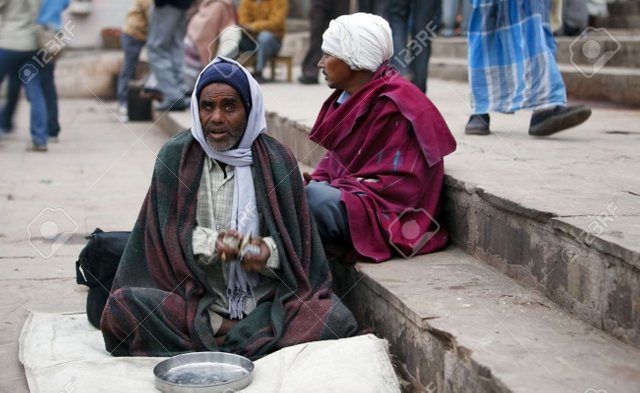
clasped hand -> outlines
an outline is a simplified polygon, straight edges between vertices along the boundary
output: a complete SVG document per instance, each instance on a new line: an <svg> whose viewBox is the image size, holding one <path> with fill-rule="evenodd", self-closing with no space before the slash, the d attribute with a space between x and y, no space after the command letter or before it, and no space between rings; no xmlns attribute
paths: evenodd
<svg viewBox="0 0 640 393"><path fill-rule="evenodd" d="M244 237L240 232L233 230L224 230L219 233L216 242L216 249L220 259L224 262L240 259L242 270L249 272L258 272L264 269L270 256L270 252L269 248L261 237L255 236L251 236L246 244L254 245L259 249L258 253L245 252L240 258L241 251L239 246L243 244ZM225 241L225 236L228 240L230 237L232 241Z"/></svg>

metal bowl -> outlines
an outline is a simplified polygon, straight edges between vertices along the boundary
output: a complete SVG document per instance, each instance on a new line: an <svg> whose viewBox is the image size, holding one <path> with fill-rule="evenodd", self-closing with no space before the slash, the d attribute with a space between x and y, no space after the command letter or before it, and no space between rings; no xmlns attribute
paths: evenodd
<svg viewBox="0 0 640 393"><path fill-rule="evenodd" d="M251 383L254 364L248 359L238 355L220 352L196 352L178 355L163 361L156 365L153 371L155 376L155 385L158 390L165 393L223 393L242 389Z"/></svg>

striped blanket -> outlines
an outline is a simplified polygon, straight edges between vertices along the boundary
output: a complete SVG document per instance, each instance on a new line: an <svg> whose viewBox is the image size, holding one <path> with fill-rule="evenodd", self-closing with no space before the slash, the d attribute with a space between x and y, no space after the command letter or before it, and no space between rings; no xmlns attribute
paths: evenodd
<svg viewBox="0 0 640 393"><path fill-rule="evenodd" d="M120 264L101 322L101 327L107 351L117 356L172 356L181 352L212 350L228 351L256 359L281 348L304 342L352 336L357 329L354 317L331 291L331 277L320 239L309 211L302 181L295 159L289 150L271 137L261 134L253 146L254 163L252 167L258 212L262 215L268 231L278 246L281 267L277 272L279 284L273 292L260 299L256 308L229 331L221 348L215 344L207 310L214 300L202 267L197 264L192 249L192 233L195 225L197 194L205 153L189 132L185 131L171 139L158 154L152 182Z"/></svg>
<svg viewBox="0 0 640 393"><path fill-rule="evenodd" d="M473 0L473 9L469 24L468 46L469 81L472 93L471 102L473 114L480 114L492 112L510 113L522 109L535 109L566 104L566 89L555 60L556 44L549 23L549 0Z"/></svg>

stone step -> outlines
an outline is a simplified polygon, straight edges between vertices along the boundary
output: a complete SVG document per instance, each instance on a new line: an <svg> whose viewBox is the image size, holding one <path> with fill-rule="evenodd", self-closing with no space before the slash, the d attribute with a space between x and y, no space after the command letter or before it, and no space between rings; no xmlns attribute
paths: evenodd
<svg viewBox="0 0 640 393"><path fill-rule="evenodd" d="M640 36L617 30L597 29L590 28L585 34L578 37L556 37L557 51L556 58L559 63L574 64L578 67L591 66L604 56L605 61L600 60L602 66L615 67L640 68ZM467 38L456 37L452 38L438 38L433 41L432 52L432 58L455 58L467 60Z"/></svg>
<svg viewBox="0 0 640 393"><path fill-rule="evenodd" d="M554 187L549 190L558 196L551 199L521 199L510 191L511 187L501 187L499 183L490 189L480 186L486 182L491 185L495 176L469 175L464 163L482 161L483 154L467 151L460 145L458 152L448 159L446 191L446 220L454 240L470 253L495 266L524 284L539 289L567 310L593 325L629 343L640 346L640 318L635 310L640 301L640 233L632 223L640 213L633 193L618 192L612 196L600 188L607 180L596 182L578 180L570 186L565 184L567 175L561 170L553 171ZM314 121L316 113L308 107L320 108L322 101L323 86L307 87L304 102L299 100L300 90L288 85L273 84L264 86L266 95L272 98L266 109L273 111L268 116L268 130L277 138L290 146L300 161L314 167L325 151L308 140L307 133ZM532 164L526 163L504 176L516 189L527 190L531 183L522 183L520 171L529 171ZM601 196L578 204L575 209L566 209L564 198L571 200L582 193ZM563 148L552 143L540 150L539 154ZM486 215L478 214L484 218L477 221L474 212L486 209ZM606 209L611 201L617 202L611 213ZM629 190L634 189L637 182L629 179ZM444 113L449 122L458 115ZM455 92L455 102L460 102L462 93ZM552 180L548 179L540 186L547 188ZM436 86L436 90L441 92L449 89ZM438 91L430 97L438 97ZM618 170L625 171L623 164ZM609 143L603 140L602 147Z"/></svg>
<svg viewBox="0 0 640 393"><path fill-rule="evenodd" d="M623 344L566 313L540 294L522 286L456 248L450 246L446 251L407 260L400 259L378 264L358 264L355 272L336 268L345 289L349 289L344 299L362 325L374 327L376 334L389 340L392 354L402 361L398 371L410 383L409 392L455 392L459 393L502 392L618 392L640 392L640 350Z"/></svg>
<svg viewBox="0 0 640 393"><path fill-rule="evenodd" d="M567 89L567 96L581 100L604 101L630 107L640 107L640 68L629 68L607 67L602 68L582 66L577 67L565 64L558 64ZM430 62L429 77L434 78L464 82L468 82L468 67L466 59L456 58L444 58L432 57Z"/></svg>
<svg viewBox="0 0 640 393"><path fill-rule="evenodd" d="M629 16L614 16L608 17L598 23L603 27L609 28L626 29L640 29L640 15L631 15Z"/></svg>
<svg viewBox="0 0 640 393"><path fill-rule="evenodd" d="M609 2L607 6L610 16L622 16L629 15L640 14L640 2L634 1L618 1L614 2Z"/></svg>
<svg viewBox="0 0 640 393"><path fill-rule="evenodd" d="M58 96L62 98L110 98L115 96L117 79L124 57L122 51L118 50L107 51L97 50L69 50L57 61L55 71L55 79Z"/></svg>

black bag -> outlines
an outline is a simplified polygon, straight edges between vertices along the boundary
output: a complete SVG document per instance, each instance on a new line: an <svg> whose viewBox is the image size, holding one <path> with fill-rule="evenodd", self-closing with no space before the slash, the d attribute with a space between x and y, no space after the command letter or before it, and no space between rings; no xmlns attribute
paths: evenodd
<svg viewBox="0 0 640 393"><path fill-rule="evenodd" d="M88 238L89 240L80 253L76 266L76 280L77 284L89 286L86 309L88 318L91 324L99 328L101 315L109 295L117 268L131 233L127 231L103 232L100 228L96 228Z"/></svg>

